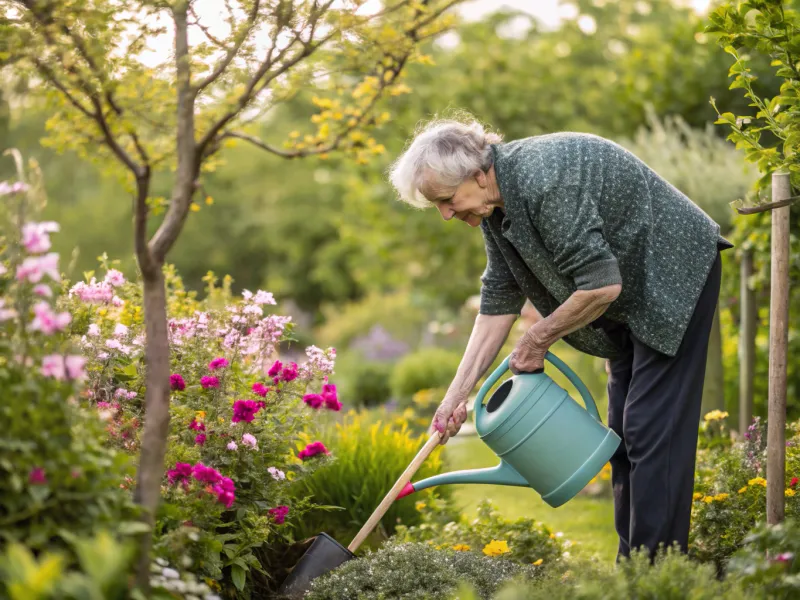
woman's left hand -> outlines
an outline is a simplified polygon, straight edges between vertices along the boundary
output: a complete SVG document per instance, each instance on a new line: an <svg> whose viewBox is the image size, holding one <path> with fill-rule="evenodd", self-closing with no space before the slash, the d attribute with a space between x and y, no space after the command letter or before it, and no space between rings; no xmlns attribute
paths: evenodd
<svg viewBox="0 0 800 600"><path fill-rule="evenodd" d="M522 373L531 373L544 369L544 358L547 352L548 347L542 343L532 331L533 326L521 338L511 355L509 363L509 367L512 373L516 375Z"/></svg>

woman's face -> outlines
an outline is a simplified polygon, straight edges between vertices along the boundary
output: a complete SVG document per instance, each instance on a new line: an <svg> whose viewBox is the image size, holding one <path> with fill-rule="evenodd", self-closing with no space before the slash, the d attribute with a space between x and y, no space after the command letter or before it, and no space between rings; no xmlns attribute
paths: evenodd
<svg viewBox="0 0 800 600"><path fill-rule="evenodd" d="M455 218L465 222L472 227L476 227L481 224L482 219L491 215L494 207L487 204L486 173L480 172L474 176L469 178L455 188L437 190L429 199L438 209L444 220L448 221Z"/></svg>

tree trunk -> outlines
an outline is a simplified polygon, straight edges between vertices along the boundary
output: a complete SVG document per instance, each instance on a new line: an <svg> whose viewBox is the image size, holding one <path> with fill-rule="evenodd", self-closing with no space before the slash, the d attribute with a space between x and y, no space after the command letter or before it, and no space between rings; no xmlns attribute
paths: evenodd
<svg viewBox="0 0 800 600"><path fill-rule="evenodd" d="M146 339L146 408L135 499L144 509L143 519L152 528L155 524L155 517L160 499L160 489L164 471L164 463L170 419L169 404L170 397L169 382L169 370L170 362L167 325L165 283L161 264L155 263L144 274L144 308ZM152 544L152 533L141 536L137 574L137 587L145 591L149 585L150 551Z"/></svg>
<svg viewBox="0 0 800 600"><path fill-rule="evenodd" d="M704 415L713 410L725 411L724 376L721 327L719 313L719 305L715 310L709 341L707 361L703 392L701 413Z"/></svg>

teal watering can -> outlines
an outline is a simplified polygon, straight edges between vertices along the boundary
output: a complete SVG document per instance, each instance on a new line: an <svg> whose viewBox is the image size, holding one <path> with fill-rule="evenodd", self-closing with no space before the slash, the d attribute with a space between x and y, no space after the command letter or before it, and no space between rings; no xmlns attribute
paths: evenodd
<svg viewBox="0 0 800 600"><path fill-rule="evenodd" d="M488 484L532 487L551 507L558 507L577 495L600 471L615 452L621 441L615 432L603 425L594 400L585 385L569 367L549 351L545 358L560 370L578 390L585 404L584 408L542 371L513 376L500 385L484 406L483 402L486 395L508 369L510 357L506 358L480 388L474 407L476 429L480 437L500 459L499 465L490 468L450 472L405 485L398 498L423 489L444 484Z"/></svg>

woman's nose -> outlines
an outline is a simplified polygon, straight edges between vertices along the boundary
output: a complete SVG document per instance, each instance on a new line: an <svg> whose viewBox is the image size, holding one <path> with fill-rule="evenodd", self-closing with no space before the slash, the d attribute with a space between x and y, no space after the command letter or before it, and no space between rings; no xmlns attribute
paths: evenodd
<svg viewBox="0 0 800 600"><path fill-rule="evenodd" d="M446 221L450 220L455 214L454 208L441 204L440 203L437 207L443 219Z"/></svg>

